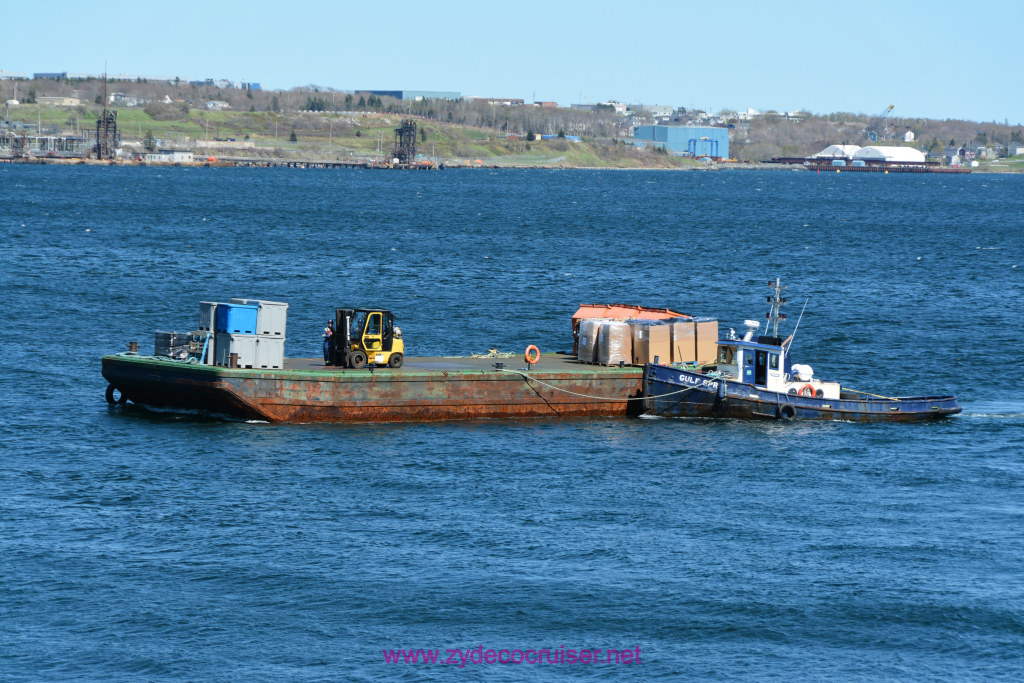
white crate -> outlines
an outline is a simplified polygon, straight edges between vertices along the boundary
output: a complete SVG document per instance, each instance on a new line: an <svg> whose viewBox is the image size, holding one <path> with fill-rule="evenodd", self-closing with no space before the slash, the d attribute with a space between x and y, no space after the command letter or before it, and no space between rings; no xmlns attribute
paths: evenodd
<svg viewBox="0 0 1024 683"><path fill-rule="evenodd" d="M284 354L285 338L271 335L257 335L256 360L254 367L264 369L279 369L283 367L284 359Z"/></svg>
<svg viewBox="0 0 1024 683"><path fill-rule="evenodd" d="M215 339L215 365L228 368L231 353L238 353L238 368L252 368L256 366L257 350L257 335L217 332Z"/></svg>

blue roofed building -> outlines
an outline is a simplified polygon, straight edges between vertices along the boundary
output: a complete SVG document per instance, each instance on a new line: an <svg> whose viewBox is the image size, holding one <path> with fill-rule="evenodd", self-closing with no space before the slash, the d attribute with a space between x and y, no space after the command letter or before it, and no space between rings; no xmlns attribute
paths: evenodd
<svg viewBox="0 0 1024 683"><path fill-rule="evenodd" d="M655 125L634 126L634 144L641 146L653 146L664 147L671 153L682 156L721 158L729 158L729 137L727 128Z"/></svg>

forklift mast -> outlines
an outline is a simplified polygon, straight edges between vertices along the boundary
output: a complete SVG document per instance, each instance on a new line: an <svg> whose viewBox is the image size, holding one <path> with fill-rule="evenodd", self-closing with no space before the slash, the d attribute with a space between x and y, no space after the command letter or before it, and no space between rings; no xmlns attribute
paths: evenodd
<svg viewBox="0 0 1024 683"><path fill-rule="evenodd" d="M337 308L336 313L334 339L334 347L333 358L330 360L332 365L343 367L349 367L349 356L351 352L351 325L355 313L355 309L342 308Z"/></svg>

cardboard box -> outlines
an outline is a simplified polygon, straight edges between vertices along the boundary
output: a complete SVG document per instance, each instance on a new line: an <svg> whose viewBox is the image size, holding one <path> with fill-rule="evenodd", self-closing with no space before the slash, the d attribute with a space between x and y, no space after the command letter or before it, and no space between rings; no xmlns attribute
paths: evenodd
<svg viewBox="0 0 1024 683"><path fill-rule="evenodd" d="M668 322L671 331L672 363L691 363L697 360L697 349L696 326L694 320L677 318Z"/></svg>
<svg viewBox="0 0 1024 683"><path fill-rule="evenodd" d="M632 339L632 359L631 361L633 365L642 365L647 362L649 354L649 329L655 321L647 320L630 320L626 322L630 328Z"/></svg>
<svg viewBox="0 0 1024 683"><path fill-rule="evenodd" d="M671 342L671 326L664 323L656 323L649 328L649 345L646 362L653 363L657 357L660 363L666 365L671 362L672 345Z"/></svg>
<svg viewBox="0 0 1024 683"><path fill-rule="evenodd" d="M713 364L717 362L717 349L719 337L718 321L714 319L699 318L695 319L697 344L696 342L696 348L697 362L704 364Z"/></svg>

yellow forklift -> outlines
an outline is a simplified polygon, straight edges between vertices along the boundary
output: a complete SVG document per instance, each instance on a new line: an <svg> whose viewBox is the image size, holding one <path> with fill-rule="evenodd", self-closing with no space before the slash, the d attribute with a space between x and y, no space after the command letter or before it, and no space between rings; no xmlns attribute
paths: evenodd
<svg viewBox="0 0 1024 683"><path fill-rule="evenodd" d="M395 326L393 316L390 311L375 309L360 309L338 308L336 314L332 364L340 367L358 369L371 365L385 365L392 368L400 368L404 361L404 344L400 329Z"/></svg>

